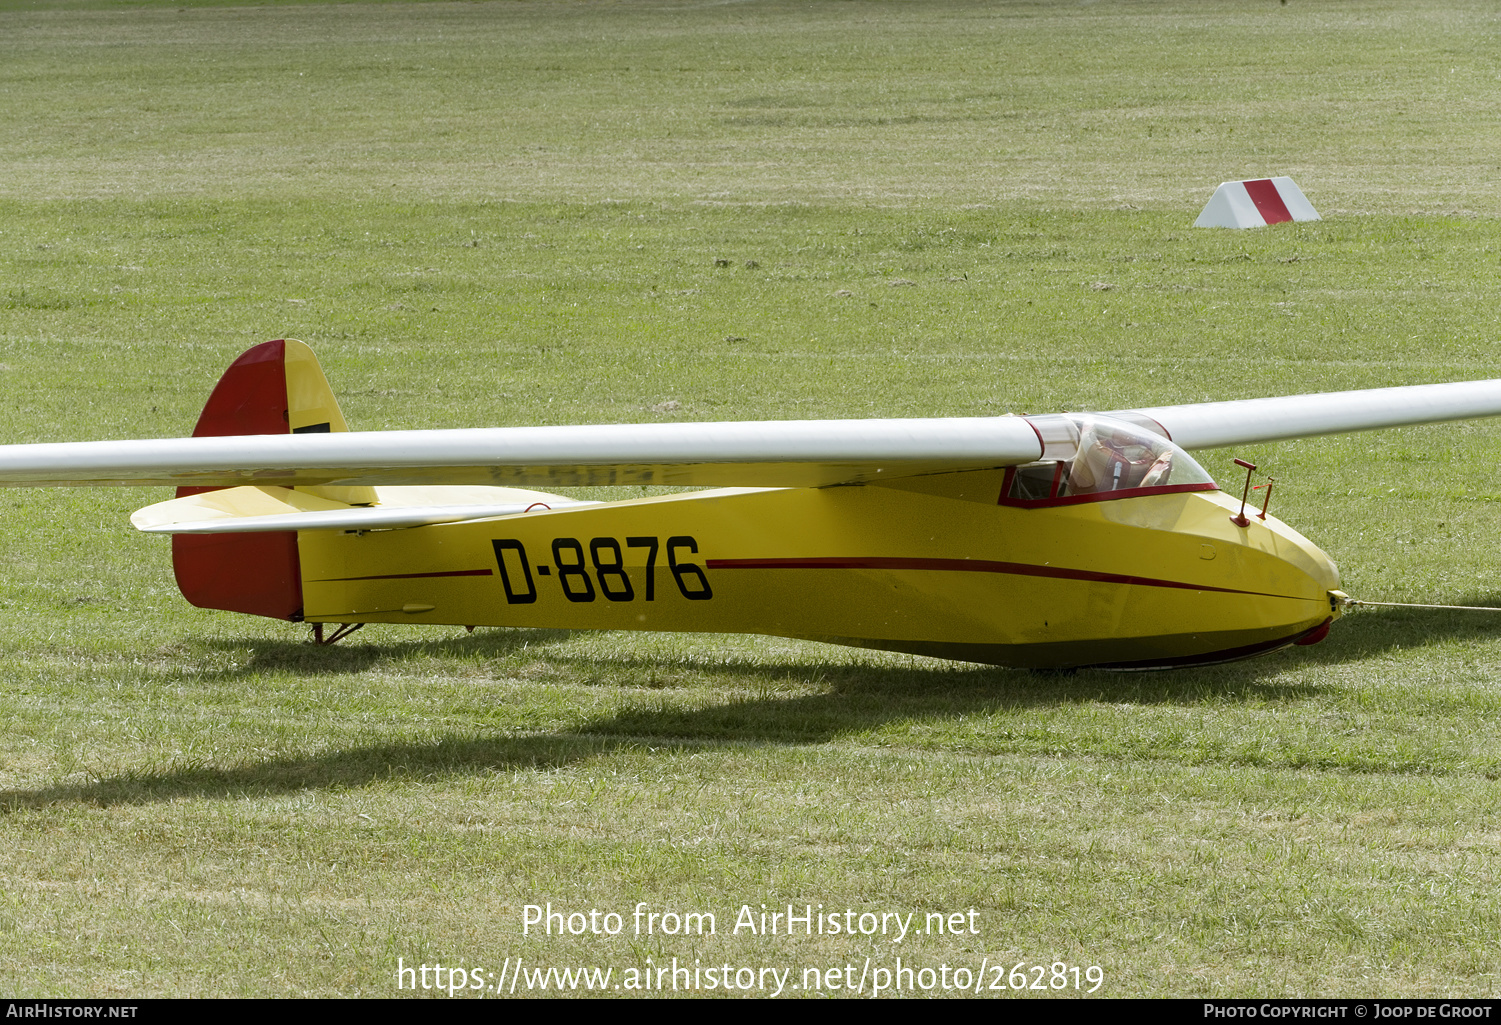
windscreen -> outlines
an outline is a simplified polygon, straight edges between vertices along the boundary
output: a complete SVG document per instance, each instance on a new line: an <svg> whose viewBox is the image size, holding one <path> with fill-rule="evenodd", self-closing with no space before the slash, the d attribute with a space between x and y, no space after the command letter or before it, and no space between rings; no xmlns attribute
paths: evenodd
<svg viewBox="0 0 1501 1025"><path fill-rule="evenodd" d="M1109 417L1073 414L1048 418L1039 431L1045 435L1045 460L1016 467L1009 474L1003 502L1015 504L1096 501L1167 492L1218 490L1214 480L1194 459L1168 439L1136 425Z"/></svg>

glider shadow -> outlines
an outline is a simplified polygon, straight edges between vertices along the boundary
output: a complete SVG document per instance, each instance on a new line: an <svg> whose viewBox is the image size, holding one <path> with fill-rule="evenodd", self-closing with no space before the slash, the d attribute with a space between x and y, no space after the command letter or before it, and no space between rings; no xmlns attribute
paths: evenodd
<svg viewBox="0 0 1501 1025"><path fill-rule="evenodd" d="M1313 697L1322 687L1277 680L1290 666L1319 666L1361 660L1388 650L1455 638L1489 641L1501 635L1501 617L1441 609L1359 609L1327 643L1244 662L1164 673L1030 672L934 661L896 667L800 662L795 666L734 661L694 664L694 674L760 681L756 696L699 708L684 708L647 698L560 732L518 737L488 737L451 733L434 741L369 745L306 756L280 757L236 767L197 766L161 772L128 772L93 781L0 792L0 814L66 802L96 805L145 804L184 798L237 799L325 789L357 788L381 780L559 768L628 748L667 752L747 745L815 745L899 721L957 718L1096 701L1120 705L1193 705L1209 700L1287 701ZM251 664L227 672L238 674L274 670L352 672L405 648L468 654L505 654L530 645L551 646L569 638L570 631L518 630L393 645L323 648L283 642L253 642ZM555 656L560 662L638 677L657 663L648 656ZM781 694L793 679L820 684L818 693ZM1474 598L1474 605L1491 604L1501 595Z"/></svg>
<svg viewBox="0 0 1501 1025"><path fill-rule="evenodd" d="M579 631L552 629L511 628L503 630L488 629L462 635L366 642L360 632L334 644L318 645L305 640L224 639L207 642L211 647L232 651L250 650L250 660L231 668L204 672L204 679L237 678L275 672L289 672L309 675L358 673L381 663L421 654L466 658L507 656L530 648L545 649L566 642Z"/></svg>
<svg viewBox="0 0 1501 1025"><path fill-rule="evenodd" d="M1193 703L1215 694L1272 700L1307 697L1313 689L1237 679L1229 673L1039 675L977 666L874 667L836 663L798 665L798 674L820 685L817 693L783 694L791 677L786 667L731 662L696 669L712 676L750 677L755 695L700 708L680 708L647 695L611 713L584 720L571 730L528 736L480 736L451 733L436 740L367 745L305 756L276 757L234 767L202 765L162 771L132 771L93 780L25 790L0 791L0 814L61 803L106 806L153 803L183 798L234 799L330 789L354 789L379 781L555 769L629 748L668 752L740 746L820 744L851 733L873 730L896 721L957 718L1094 700L1118 703ZM646 660L630 657L615 661L614 669L636 675Z"/></svg>

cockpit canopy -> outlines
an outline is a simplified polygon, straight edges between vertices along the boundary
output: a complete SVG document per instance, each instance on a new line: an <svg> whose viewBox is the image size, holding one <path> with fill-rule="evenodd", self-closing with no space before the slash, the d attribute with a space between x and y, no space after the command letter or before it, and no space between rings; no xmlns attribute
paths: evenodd
<svg viewBox="0 0 1501 1025"><path fill-rule="evenodd" d="M1102 501L1152 494L1218 490L1214 480L1194 459L1168 439L1144 427L1120 419L1088 414L1070 414L1028 418L1044 441L1043 460L1010 469L1003 490L1002 504L1031 506Z"/></svg>

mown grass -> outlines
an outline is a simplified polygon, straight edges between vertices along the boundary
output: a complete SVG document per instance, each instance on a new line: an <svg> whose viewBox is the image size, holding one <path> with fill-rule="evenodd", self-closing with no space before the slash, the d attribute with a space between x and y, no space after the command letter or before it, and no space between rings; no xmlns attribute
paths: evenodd
<svg viewBox="0 0 1501 1025"><path fill-rule="evenodd" d="M0 5L0 440L20 441L186 434L216 376L243 347L285 335L313 344L356 428L1049 411L1500 376L1493 350L1498 249L1492 163L1495 11L1480 3L1338 4L664 4ZM1405 608L1352 613L1323 645L1214 669L1156 675L1037 675L763 638L369 628L333 650L308 646L300 628L186 608L157 541L132 534L127 513L157 493L0 491L0 698L9 727L0 743L0 986L13 995L396 995L395 963L638 966L647 958L757 966L1030 963L1102 965L1107 995L1496 995L1499 617ZM1480 423L1295 442L1204 456L1223 481L1246 455L1280 478L1273 508L1332 552L1357 598L1501 606L1496 429ZM882 911L979 910L980 934L888 940L730 935L735 911L765 902ZM522 937L523 904L711 911L722 921L717 937ZM1221 178L1293 173L1326 220L1251 233L1187 227Z"/></svg>

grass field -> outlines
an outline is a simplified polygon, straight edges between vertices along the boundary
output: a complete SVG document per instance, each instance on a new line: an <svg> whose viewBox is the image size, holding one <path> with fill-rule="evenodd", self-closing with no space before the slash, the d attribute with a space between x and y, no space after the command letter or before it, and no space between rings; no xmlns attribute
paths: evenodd
<svg viewBox="0 0 1501 1025"><path fill-rule="evenodd" d="M219 373L245 347L284 335L314 346L355 429L627 421L977 414L1101 408L1498 376L1498 10L1484 2L1036 2L234 4L0 1L0 442L185 435ZM160 491L0 491L0 992L14 996L399 996L397 963L474 970L611 967L612 985L651 965L792 970L785 996L815 967L829 996L847 993L832 968L1031 966L1101 967L1101 996L1497 996L1501 986L1501 615L1396 609L1352 612L1323 644L1233 665L1165 674L1049 676L765 638L369 628L334 649L307 645L304 628L188 608L173 586L165 544L130 530L127 515ZM1330 551L1357 599L1501 606L1501 427L1481 422L1203 454L1224 484L1240 454L1278 476L1273 510ZM731 929L742 905L917 915L976 911L956 934L764 936ZM1325 220L1244 233L1188 227L1221 179L1292 174ZM621 935L522 935L525 907L622 914ZM715 935L635 935L637 903L651 912L714 912Z"/></svg>

